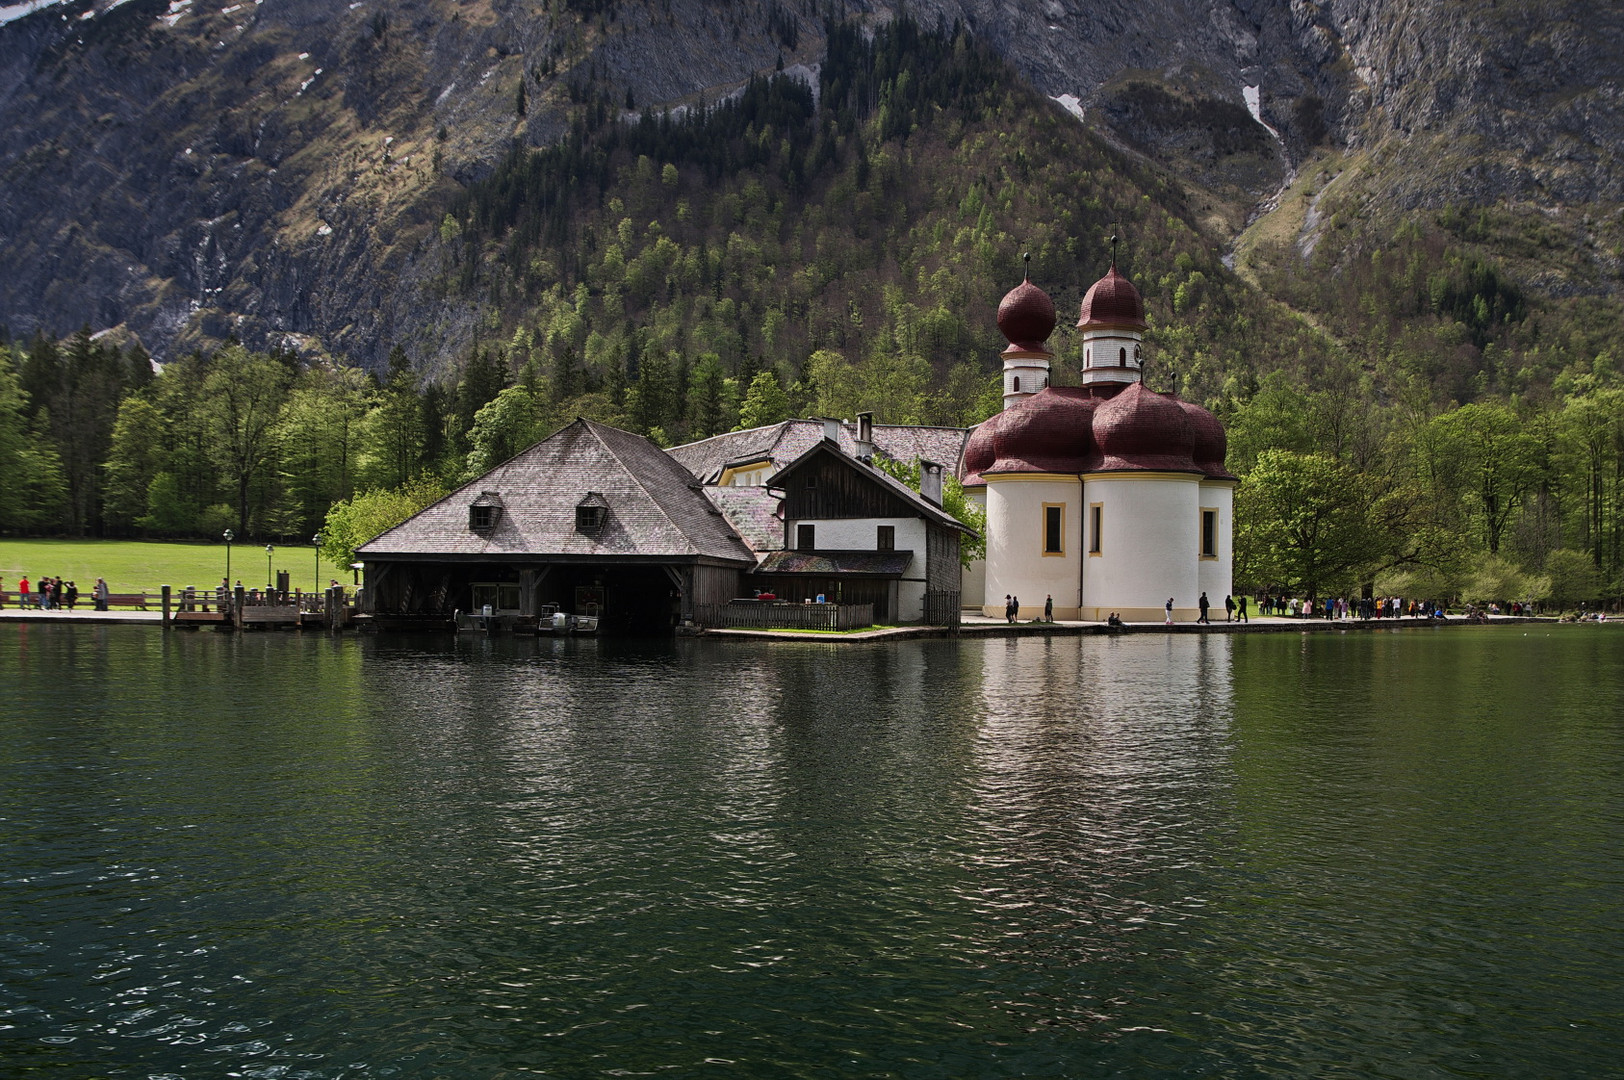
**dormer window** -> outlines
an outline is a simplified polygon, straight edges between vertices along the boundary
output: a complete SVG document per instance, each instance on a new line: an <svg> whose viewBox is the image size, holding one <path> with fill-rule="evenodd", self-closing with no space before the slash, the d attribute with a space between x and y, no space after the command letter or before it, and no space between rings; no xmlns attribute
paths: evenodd
<svg viewBox="0 0 1624 1080"><path fill-rule="evenodd" d="M500 495L496 492L484 491L469 506L469 529L479 533L485 533L494 529L499 521L503 505Z"/></svg>
<svg viewBox="0 0 1624 1080"><path fill-rule="evenodd" d="M608 505L602 494L591 492L576 506L576 516L575 527L578 532L588 535L595 535L600 531L607 517Z"/></svg>

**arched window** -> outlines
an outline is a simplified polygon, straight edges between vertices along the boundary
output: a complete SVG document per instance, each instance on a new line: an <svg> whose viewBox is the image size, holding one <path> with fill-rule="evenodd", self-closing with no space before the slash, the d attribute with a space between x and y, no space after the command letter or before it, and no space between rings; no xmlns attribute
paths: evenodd
<svg viewBox="0 0 1624 1080"><path fill-rule="evenodd" d="M1018 375L1013 378L1012 388L1013 392L1020 392L1020 379Z"/></svg>
<svg viewBox="0 0 1624 1080"><path fill-rule="evenodd" d="M1125 347L1120 349L1119 350L1119 367L1126 367L1127 361L1127 355Z"/></svg>
<svg viewBox="0 0 1624 1080"><path fill-rule="evenodd" d="M1091 349L1085 350L1085 367L1092 367L1092 354Z"/></svg>

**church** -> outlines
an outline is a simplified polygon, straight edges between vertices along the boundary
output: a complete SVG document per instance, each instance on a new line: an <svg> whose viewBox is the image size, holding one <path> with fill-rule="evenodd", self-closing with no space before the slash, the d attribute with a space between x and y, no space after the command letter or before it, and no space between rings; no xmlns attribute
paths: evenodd
<svg viewBox="0 0 1624 1080"><path fill-rule="evenodd" d="M959 475L968 496L986 509L986 559L965 573L964 604L1002 618L1007 596L1019 599L1019 619L1039 618L1051 599L1055 620L1106 620L1113 612L1126 621L1161 621L1171 600L1175 620L1194 620L1202 594L1219 610L1232 589L1233 494L1238 481L1225 467L1226 439L1222 424L1208 410L1145 386L1145 303L1135 286L1118 272L1114 257L1109 270L1084 296L1077 325L1081 338L1081 385L1060 387L1049 384L1054 355L1046 345L1056 323L1055 305L1045 292L1026 279L1002 299L996 321L1009 346L1003 352L1003 411L973 429L964 449Z"/></svg>

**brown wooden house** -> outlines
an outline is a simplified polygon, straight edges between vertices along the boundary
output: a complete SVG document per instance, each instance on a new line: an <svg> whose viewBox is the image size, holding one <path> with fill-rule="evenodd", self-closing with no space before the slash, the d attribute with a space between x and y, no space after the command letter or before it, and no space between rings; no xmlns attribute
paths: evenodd
<svg viewBox="0 0 1624 1080"><path fill-rule="evenodd" d="M821 594L831 603L873 603L875 620L882 622L955 621L959 605L961 538L973 532L941 508L941 466L921 461L923 495L867 462L844 452L837 442L825 438L767 480L769 487L782 491L783 549L766 554L749 583L786 600L814 599Z"/></svg>

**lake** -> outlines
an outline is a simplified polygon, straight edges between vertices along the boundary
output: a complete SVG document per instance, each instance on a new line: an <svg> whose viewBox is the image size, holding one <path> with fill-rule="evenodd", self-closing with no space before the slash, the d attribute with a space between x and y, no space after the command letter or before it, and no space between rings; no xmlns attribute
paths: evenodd
<svg viewBox="0 0 1624 1080"><path fill-rule="evenodd" d="M786 1077L1485 1077L1618 1076L1624 1030L1624 630L1544 626L1346 633L918 641L883 644L164 633L141 627L0 626L0 876L0 1076L449 1077L687 1075Z"/></svg>

